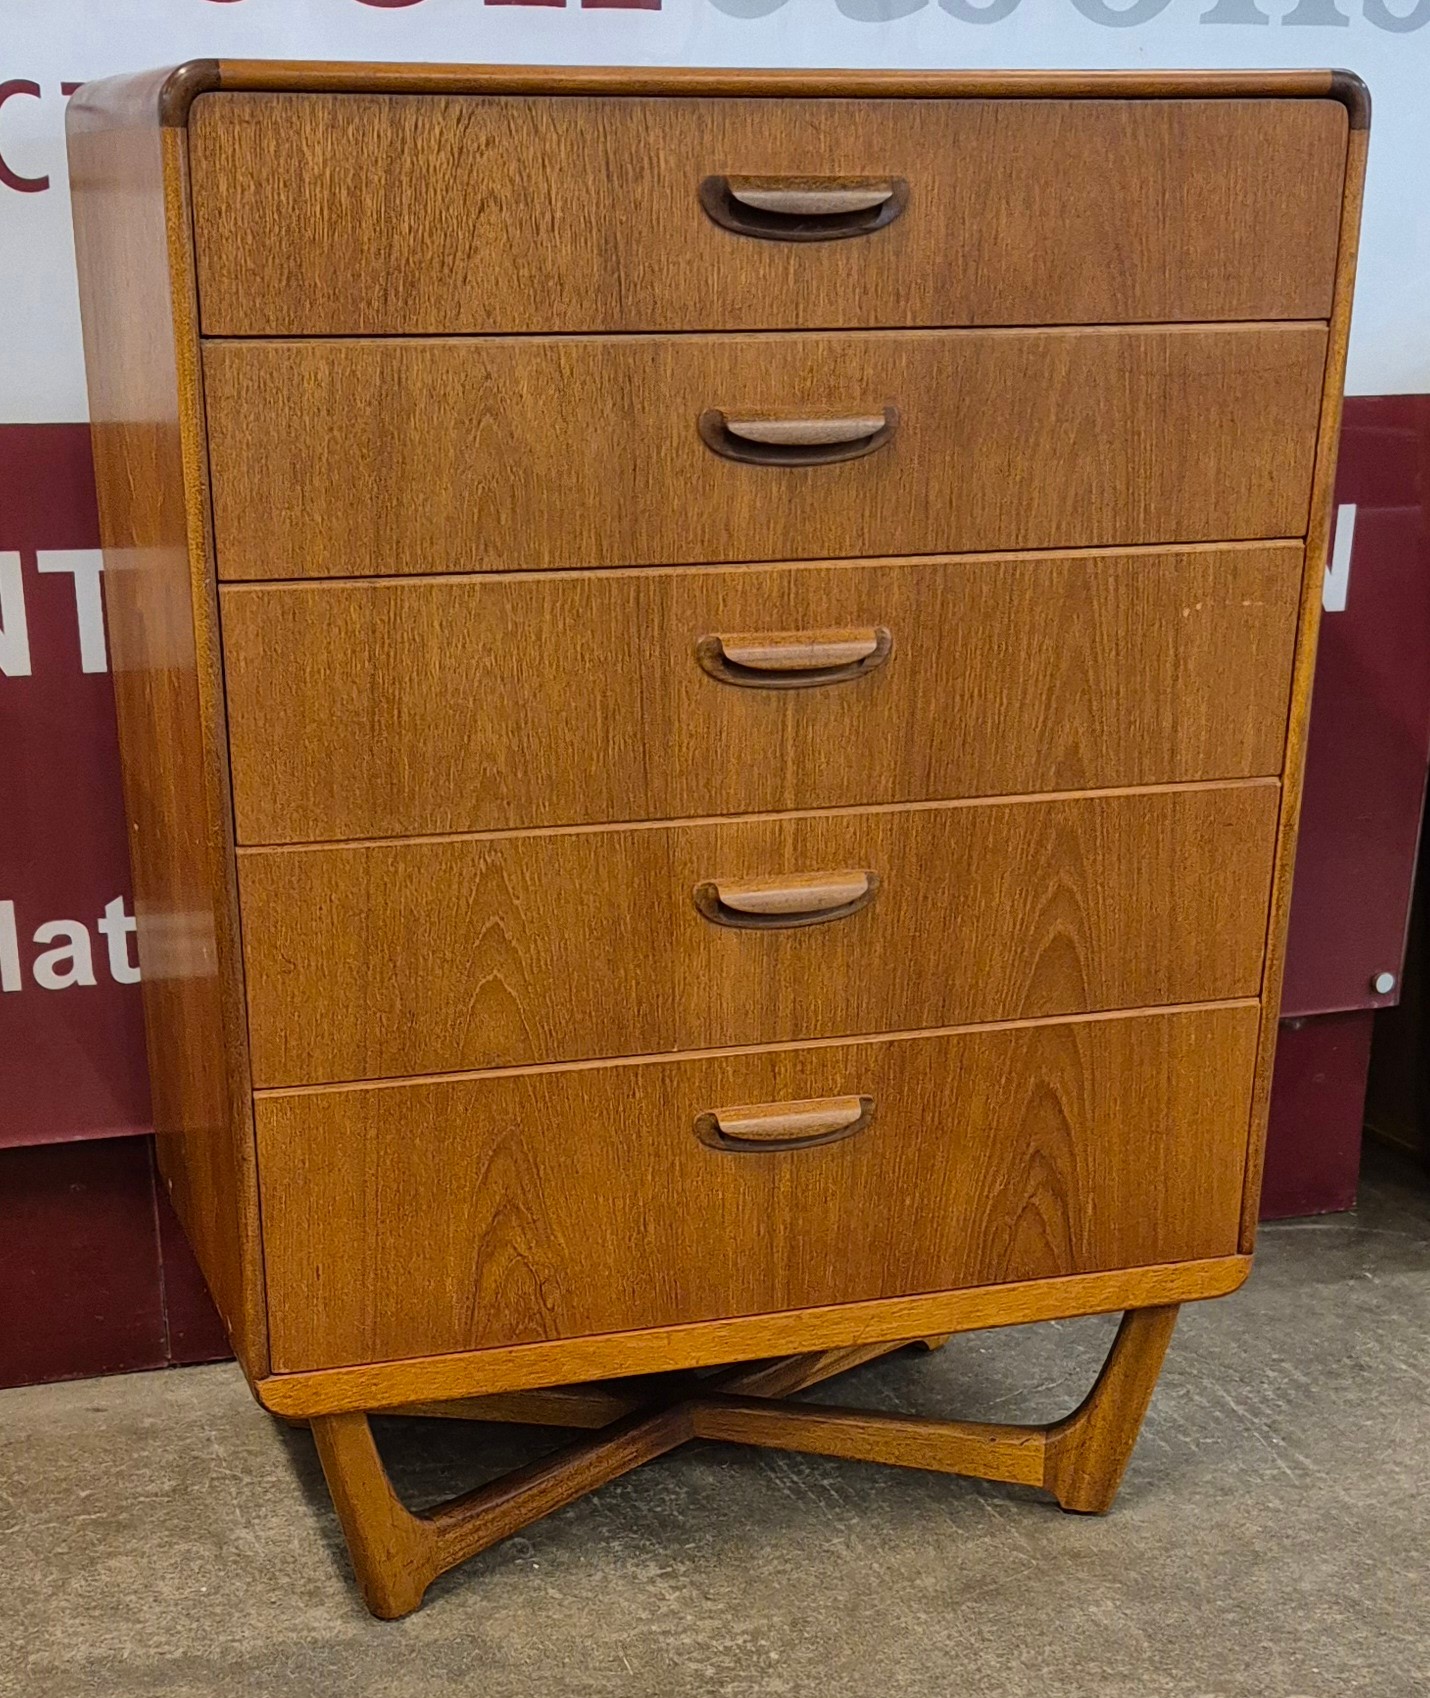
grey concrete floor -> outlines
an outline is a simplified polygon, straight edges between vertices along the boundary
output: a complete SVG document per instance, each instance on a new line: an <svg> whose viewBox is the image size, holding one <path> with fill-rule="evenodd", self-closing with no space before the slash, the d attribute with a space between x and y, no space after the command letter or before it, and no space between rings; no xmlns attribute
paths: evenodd
<svg viewBox="0 0 1430 1698"><path fill-rule="evenodd" d="M420 1613L397 1625L372 1622L359 1604L308 1435L279 1427L254 1405L232 1365L0 1393L0 1693L5 1698L443 1698L626 1698L976 1695L980 1698L1425 1698L1430 1689L1430 1201L1423 1175L1383 1157L1368 1176L1357 1215L1265 1229L1255 1276L1239 1295L1186 1310L1119 1502L1107 1520L1064 1516L1032 1491L819 1459L701 1445L642 1469L439 1580ZM1092 1376L1113 1324L1097 1319L962 1337L935 1356L905 1355L857 1372L822 1396L884 1408L1002 1419L1048 1419L1072 1406ZM379 1436L411 1501L442 1497L529 1457L551 1439L507 1428L388 1420Z"/></svg>

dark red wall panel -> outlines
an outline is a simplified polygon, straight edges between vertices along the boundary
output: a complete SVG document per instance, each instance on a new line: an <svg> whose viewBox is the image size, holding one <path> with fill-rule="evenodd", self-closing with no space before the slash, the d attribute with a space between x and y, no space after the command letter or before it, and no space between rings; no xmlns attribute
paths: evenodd
<svg viewBox="0 0 1430 1698"><path fill-rule="evenodd" d="M1284 1021L1279 1032L1261 1211L1262 1219L1278 1219L1347 1210L1355 1205L1365 1101L1375 1015L1366 1009Z"/></svg>
<svg viewBox="0 0 1430 1698"><path fill-rule="evenodd" d="M1286 1017L1392 1005L1398 995L1430 744L1430 395L1349 399L1337 473L1336 583L1323 618L1313 696L1300 844L1294 884L1283 1012ZM1381 995L1371 983L1383 971L1394 975L1395 987Z"/></svg>
<svg viewBox="0 0 1430 1698"><path fill-rule="evenodd" d="M166 1360L149 1141L136 1139L0 1151L0 1386L155 1367Z"/></svg>
<svg viewBox="0 0 1430 1698"><path fill-rule="evenodd" d="M0 1386L100 1375L219 1358L229 1354L220 1324L158 1183L149 1138L122 1138L0 1150Z"/></svg>
<svg viewBox="0 0 1430 1698"><path fill-rule="evenodd" d="M99 553L87 426L0 426L0 1147L147 1132L150 1122L141 1015L135 974L127 850L119 781L114 715L102 624L96 619Z"/></svg>
<svg viewBox="0 0 1430 1698"><path fill-rule="evenodd" d="M1345 1210L1355 1202L1373 1011L1392 1007L1400 998L1430 746L1430 395L1348 399L1336 487L1337 530L1315 674L1300 845L1294 883L1281 1038L1273 1093L1263 1203L1264 1218ZM1377 992L1374 981L1382 972L1393 977L1389 990Z"/></svg>

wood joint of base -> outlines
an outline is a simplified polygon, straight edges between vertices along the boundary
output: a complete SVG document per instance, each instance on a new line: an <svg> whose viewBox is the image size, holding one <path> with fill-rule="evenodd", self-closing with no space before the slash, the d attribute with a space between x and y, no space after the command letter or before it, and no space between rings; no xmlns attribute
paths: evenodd
<svg viewBox="0 0 1430 1698"><path fill-rule="evenodd" d="M437 1403L493 1393L539 1389L646 1373L762 1359L782 1355L1183 1303L1230 1294L1243 1284L1253 1265L1249 1256L1231 1256L737 1318L360 1365L278 1372L254 1382L259 1402L273 1414L297 1418L385 1410L420 1402Z"/></svg>

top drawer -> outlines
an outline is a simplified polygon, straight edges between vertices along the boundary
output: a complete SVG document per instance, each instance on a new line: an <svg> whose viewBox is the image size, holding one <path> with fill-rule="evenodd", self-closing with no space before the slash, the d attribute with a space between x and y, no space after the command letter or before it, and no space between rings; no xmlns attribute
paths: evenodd
<svg viewBox="0 0 1430 1698"><path fill-rule="evenodd" d="M309 335L993 325L1325 318L1330 306L1347 135L1346 107L1330 99L1115 100L734 98L214 93L194 102L189 135L202 329L210 335ZM829 214L778 211L809 190L891 192L887 202Z"/></svg>

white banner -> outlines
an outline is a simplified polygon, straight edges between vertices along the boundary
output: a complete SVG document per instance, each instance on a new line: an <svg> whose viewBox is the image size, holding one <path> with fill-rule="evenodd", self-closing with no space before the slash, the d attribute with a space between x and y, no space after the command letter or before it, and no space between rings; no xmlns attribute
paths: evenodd
<svg viewBox="0 0 1430 1698"><path fill-rule="evenodd" d="M0 10L0 296L6 305L0 356L0 422L82 421L86 412L65 171L63 112L67 89L90 78L204 57L532 63L989 68L1345 67L1370 85L1374 110L1359 289L1350 356L1349 389L1358 394L1430 392L1430 0L642 0L504 0L3 0Z"/></svg>

